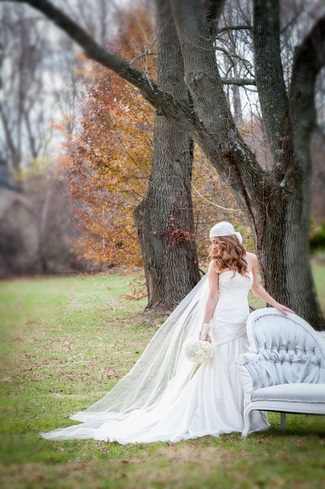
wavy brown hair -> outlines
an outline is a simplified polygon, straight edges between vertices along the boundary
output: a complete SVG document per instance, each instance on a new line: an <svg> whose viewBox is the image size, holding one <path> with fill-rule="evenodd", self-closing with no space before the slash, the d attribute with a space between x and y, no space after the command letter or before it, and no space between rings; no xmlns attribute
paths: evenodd
<svg viewBox="0 0 325 489"><path fill-rule="evenodd" d="M218 274L228 269L241 274L248 277L248 266L245 258L246 251L242 244L238 240L237 236L226 236L222 237L217 237L213 239L218 242L219 248L218 254L212 244L209 250L209 256L211 260L213 260L215 268Z"/></svg>

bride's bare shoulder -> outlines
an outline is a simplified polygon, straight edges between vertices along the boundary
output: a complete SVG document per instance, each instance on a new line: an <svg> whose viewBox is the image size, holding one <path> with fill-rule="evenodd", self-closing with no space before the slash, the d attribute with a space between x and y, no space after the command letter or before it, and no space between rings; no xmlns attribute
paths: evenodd
<svg viewBox="0 0 325 489"><path fill-rule="evenodd" d="M254 253L248 252L247 251L245 256L247 263L251 265L252 266L258 262L257 257Z"/></svg>
<svg viewBox="0 0 325 489"><path fill-rule="evenodd" d="M256 261L257 257L256 254L255 254L251 252L247 252L246 250L246 257L248 257L250 259L255 259Z"/></svg>

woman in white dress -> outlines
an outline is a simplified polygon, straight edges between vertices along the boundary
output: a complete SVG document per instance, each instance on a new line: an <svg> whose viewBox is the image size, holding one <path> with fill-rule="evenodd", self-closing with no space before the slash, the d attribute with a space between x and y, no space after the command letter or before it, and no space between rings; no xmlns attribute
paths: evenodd
<svg viewBox="0 0 325 489"><path fill-rule="evenodd" d="M83 423L41 434L44 438L58 440L77 438L91 438L124 444L140 442L147 443L158 441L176 441L208 435L217 436L223 433L240 432L244 429L243 412L243 390L241 378L236 365L239 355L247 351L246 322L249 314L248 297L249 290L285 315L293 311L274 300L259 284L257 275L258 263L255 254L246 252L241 243L241 237L227 221L215 225L210 232L211 245L210 252L210 262L207 278L203 279L184 300L158 331L134 367L105 397L86 410L70 417ZM213 358L205 361L195 372L195 365L186 358L182 347L186 339L194 335L200 336L207 323L214 352ZM251 431L265 430L269 426L265 413L253 412Z"/></svg>

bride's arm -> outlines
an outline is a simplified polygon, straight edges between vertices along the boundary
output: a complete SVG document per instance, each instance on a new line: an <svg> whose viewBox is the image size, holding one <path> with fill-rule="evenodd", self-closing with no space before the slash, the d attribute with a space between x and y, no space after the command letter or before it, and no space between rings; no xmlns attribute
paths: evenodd
<svg viewBox="0 0 325 489"><path fill-rule="evenodd" d="M203 324L208 324L211 320L216 306L218 301L219 295L219 275L215 272L213 261L211 261L209 265L208 273L209 287L209 292L205 306L205 310L203 318ZM202 330L203 325L199 335L200 338Z"/></svg>
<svg viewBox="0 0 325 489"><path fill-rule="evenodd" d="M265 289L259 284L258 277L258 262L257 258L254 254L250 254L252 258L252 266L253 278L254 280L251 289L254 294L270 305L276 309L281 313L285 315L288 313L294 313L291 309L279 303L267 293Z"/></svg>

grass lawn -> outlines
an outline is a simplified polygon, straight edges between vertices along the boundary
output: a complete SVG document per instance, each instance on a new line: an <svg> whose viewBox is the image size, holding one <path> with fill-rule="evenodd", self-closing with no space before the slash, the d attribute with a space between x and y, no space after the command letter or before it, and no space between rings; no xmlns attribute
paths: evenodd
<svg viewBox="0 0 325 489"><path fill-rule="evenodd" d="M158 327L141 316L144 303L128 301L125 296L129 289L129 278L116 275L97 275L13 280L0 282L1 362L0 385L1 392L0 409L0 487L4 489L135 489L164 488L168 489L279 488L325 488L325 417L298 415L287 415L287 432L279 432L279 415L270 414L272 428L267 432L250 435L245 441L238 434L224 435L217 438L208 437L174 444L167 443L141 444L123 446L90 440L56 442L40 439L39 432L70 425L69 414L82 410L103 396L133 365ZM314 269L320 299L325 312L325 266L317 265Z"/></svg>

